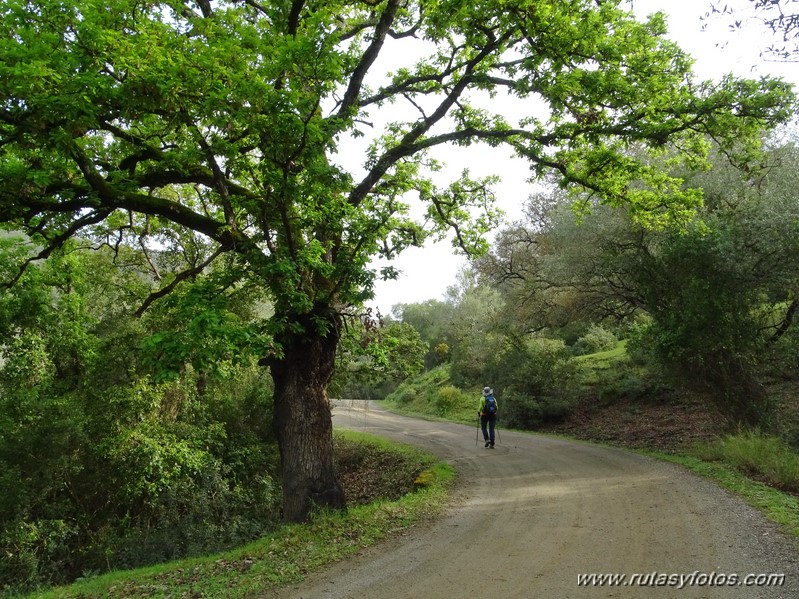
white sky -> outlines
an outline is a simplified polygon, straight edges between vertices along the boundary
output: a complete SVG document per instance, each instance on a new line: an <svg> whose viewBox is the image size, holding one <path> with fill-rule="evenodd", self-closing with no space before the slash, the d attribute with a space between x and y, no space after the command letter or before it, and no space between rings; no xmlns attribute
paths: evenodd
<svg viewBox="0 0 799 599"><path fill-rule="evenodd" d="M799 83L799 64L767 62L760 58L760 51L768 45L769 33L756 23L745 24L744 30L732 32L728 29L730 17L718 17L707 22L707 30L703 31L701 17L710 10L710 0L632 0L633 9L642 17L656 11L664 11L668 16L669 36L696 60L694 70L700 79L717 79L728 71L742 77L756 77L768 74L780 76ZM466 264L465 259L454 255L450 242L429 244L422 248L410 248L391 264L403 273L397 281L377 281L375 300L369 304L377 307L383 315L389 314L393 306L399 303L416 303L431 299L443 299L446 289L455 284L457 272ZM468 166L473 176L495 174L502 175L502 182L495 189L501 208L505 211L507 222L521 217L521 207L531 192L531 185L525 181L528 169L521 160L512 158L508 150L492 149L491 154L475 149L465 155L461 152L446 157L447 164L456 173ZM725 0L724 4L741 10L740 14L750 14L749 0Z"/></svg>

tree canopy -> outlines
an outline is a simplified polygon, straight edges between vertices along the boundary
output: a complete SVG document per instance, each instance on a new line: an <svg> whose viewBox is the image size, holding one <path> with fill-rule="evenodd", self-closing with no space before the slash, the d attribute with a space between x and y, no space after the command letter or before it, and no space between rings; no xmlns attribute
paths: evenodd
<svg viewBox="0 0 799 599"><path fill-rule="evenodd" d="M466 170L458 180L438 183L436 149L453 145L506 144L529 162L533 179L553 171L561 185L587 188L607 203L626 206L639 221L656 224L683 219L700 201L700 194L629 149L635 146L654 154L675 149L679 161L701 165L710 137L733 158L744 160L755 150L759 131L791 116L794 99L787 83L771 79L697 82L690 73L691 59L665 37L667 23L661 13L639 22L616 1L562 0L369 0L334 2L313 0L169 1L8 0L0 12L0 218L6 228L25 232L37 247L22 263L46 256L74 235L109 244L156 248L189 231L203 241L191 266L170 280L156 281L148 304L227 253L237 257L236 278L259 281L275 306L268 333L274 342L265 359L275 381L275 418L283 463L285 517L305 518L313 503L340 507L345 502L332 470L329 408L325 389L331 378L342 313L370 297L375 276L394 276L390 268L378 274L369 265L374 256L392 257L405 248L449 231L462 252L485 250L484 232L496 221L489 179L473 178ZM369 119L389 106L392 119L374 138L358 169L343 165L337 152L352 138L370 134ZM427 207L419 218L410 211L411 196ZM512 115L502 109L504 97L514 98Z"/></svg>

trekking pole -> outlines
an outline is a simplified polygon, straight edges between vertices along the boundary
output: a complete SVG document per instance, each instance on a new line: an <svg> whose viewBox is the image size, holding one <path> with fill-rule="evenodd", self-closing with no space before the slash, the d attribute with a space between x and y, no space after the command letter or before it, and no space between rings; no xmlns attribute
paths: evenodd
<svg viewBox="0 0 799 599"><path fill-rule="evenodd" d="M478 416L477 421L476 435L475 442L476 447L478 444L478 439L480 428L480 419Z"/></svg>

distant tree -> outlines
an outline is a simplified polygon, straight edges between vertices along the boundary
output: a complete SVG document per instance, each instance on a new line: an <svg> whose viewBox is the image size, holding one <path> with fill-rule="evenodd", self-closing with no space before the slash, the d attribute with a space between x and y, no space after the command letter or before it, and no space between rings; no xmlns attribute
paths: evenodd
<svg viewBox="0 0 799 599"><path fill-rule="evenodd" d="M795 314L799 306L799 206L796 145L792 143L771 149L764 168L745 172L729 164L725 157L717 154L711 171L687 176L687 184L701 188L706 202L696 218L682 227L652 230L635 223L625 211L598 205L578 224L565 200L535 204L544 208L532 227L514 227L500 237L502 245L480 264L485 277L495 277L512 311L526 303L536 305L537 312L520 314L538 324L555 327L564 311L588 320L613 317L622 320L643 310L653 318L647 344L678 379L707 389L731 419L758 425L768 413L768 402L757 376L771 361L775 344L795 327Z"/></svg>
<svg viewBox="0 0 799 599"><path fill-rule="evenodd" d="M446 356L448 352L443 353L435 349L440 345L449 343L454 304L447 301L437 300L427 300L423 302L411 304L400 304L394 307L393 312L394 317L413 327L430 349L425 360L426 366L431 367L439 363L442 357Z"/></svg>
<svg viewBox="0 0 799 599"><path fill-rule="evenodd" d="M698 197L626 150L636 142L656 152L677 144L688 162L702 159L706 134L748 151L755 132L792 114L793 96L784 82L723 79L719 84L693 82L688 57L666 38L665 17L657 13L641 24L615 0L511 0L507 2L447 0L267 0L173 1L7 0L0 9L0 216L7 228L26 232L40 248L30 260L46 256L73 235L156 249L171 231L191 231L207 245L203 258L154 290L147 305L225 255L235 256L236 275L261 283L275 308L263 344L273 348L264 358L274 381L274 418L282 461L284 517L304 521L314 505L342 508L346 502L333 465L332 425L327 394L345 313L371 296L376 273L369 265L376 256L392 257L409 246L449 231L462 252L484 251L482 235L495 221L491 180L464 175L448 184L435 185L432 174L439 166L431 152L437 147L507 144L529 161L533 178L554 170L563 186L580 185L592 190L610 204L627 206L641 221L660 222L684 216L697 205ZM390 122L378 130L359 167L341 164L348 140L367 134L374 113L388 105ZM426 210L422 220L412 219L406 193L420 199ZM506 96L522 100L504 115L500 98Z"/></svg>
<svg viewBox="0 0 799 599"><path fill-rule="evenodd" d="M799 0L748 0L751 11L737 10L722 2L712 2L709 11L703 19L707 20L716 16L723 15L730 18L729 30L736 31L746 26L748 21L757 21L782 39L765 47L762 56L791 62L799 61Z"/></svg>
<svg viewBox="0 0 799 599"><path fill-rule="evenodd" d="M526 334L546 331L573 337L572 342L584 333L588 323L605 319L621 320L642 306L634 296L626 297L621 282L623 273L613 273L610 269L623 266L603 256L611 244L635 244L635 231L646 233L647 228L635 223L624 211L594 204L589 214L578 220L575 215L569 193L554 186L530 197L524 211L524 220L500 231L491 252L475 262L482 281L496 287L503 296L505 313L500 319L513 325L517 332Z"/></svg>
<svg viewBox="0 0 799 599"><path fill-rule="evenodd" d="M499 292L489 286L480 286L476 284L460 291L458 303L454 307L448 336L451 349L450 370L454 384L461 387L484 386L491 383L483 380L485 365L489 358L498 351L504 340L504 327L497 317L501 310L503 301Z"/></svg>
<svg viewBox="0 0 799 599"><path fill-rule="evenodd" d="M424 361L429 346L423 341L415 328L405 322L389 322L380 327L367 320L350 324L342 337L339 348L338 364L331 386L340 397L366 399L371 399L374 392L386 394L392 390L405 379L420 373L424 370ZM349 390L365 392L367 396L349 394Z"/></svg>

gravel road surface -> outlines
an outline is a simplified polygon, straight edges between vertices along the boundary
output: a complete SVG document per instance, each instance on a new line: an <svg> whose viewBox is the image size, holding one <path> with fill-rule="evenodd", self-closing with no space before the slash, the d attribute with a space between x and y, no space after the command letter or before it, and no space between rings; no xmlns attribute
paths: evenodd
<svg viewBox="0 0 799 599"><path fill-rule="evenodd" d="M308 577L304 582L265 595L282 599L418 599L424 598L553 599L639 598L718 599L799 598L799 555L796 542L785 537L756 511L720 488L675 466L629 452L499 429L501 438L493 451L475 443L476 427L413 419L390 414L370 402L339 402L334 412L335 426L368 432L427 449L453 465L459 473L454 505L436 522L385 542ZM624 580L613 585L579 584L580 575L623 575ZM784 584L761 585L769 574L784 575Z"/></svg>

